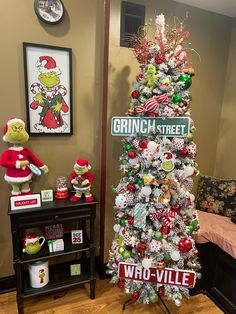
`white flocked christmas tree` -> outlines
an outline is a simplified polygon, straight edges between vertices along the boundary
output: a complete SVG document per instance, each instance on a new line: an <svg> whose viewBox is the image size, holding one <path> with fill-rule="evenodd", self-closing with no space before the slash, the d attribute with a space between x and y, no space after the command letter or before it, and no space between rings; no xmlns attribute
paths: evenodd
<svg viewBox="0 0 236 314"><path fill-rule="evenodd" d="M189 62L189 54L194 51L189 45L189 32L185 31L184 24L176 20L174 29L165 24L165 19L162 14L156 17L155 26L155 35L153 41L147 38L147 27L140 28L138 33L132 38L132 50L140 65L140 72L137 76L128 109L127 117L136 118L136 126L130 127L133 133L123 139L123 152L120 158L121 179L117 187L112 189L116 193L115 204L115 222L114 226L115 236L109 251L108 273L112 276L111 282L127 293L134 302L147 304L158 302L158 296L165 295L168 299L174 301L177 306L181 305L182 296L189 296L188 284L179 285L167 279L163 283L137 278L128 279L121 276L118 270L120 264L125 263L129 265L135 264L137 269L148 270L152 268L160 270L169 269L194 272L196 278L200 278L200 266L193 237L199 231L199 223L194 204L194 197L191 193L193 186L193 177L199 173L195 160L196 154L196 146L193 140L194 126L190 111L190 104L191 98L189 88L191 84L194 71ZM184 128L178 121L188 121L188 133L183 133ZM159 119L162 123L156 127L154 121ZM148 126L149 130L146 135L143 129ZM134 132L135 127L140 131Z"/></svg>

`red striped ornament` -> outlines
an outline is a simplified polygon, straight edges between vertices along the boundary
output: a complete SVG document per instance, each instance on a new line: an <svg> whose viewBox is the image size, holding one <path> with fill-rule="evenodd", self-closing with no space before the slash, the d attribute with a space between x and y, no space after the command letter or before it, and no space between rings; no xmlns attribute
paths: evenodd
<svg viewBox="0 0 236 314"><path fill-rule="evenodd" d="M157 102L159 103L168 104L169 103L169 99L166 93L165 93L161 95L156 98Z"/></svg>
<svg viewBox="0 0 236 314"><path fill-rule="evenodd" d="M151 98L146 101L145 105L141 105L141 104L137 106L137 113L153 112L157 109L158 105L158 102L156 98Z"/></svg>

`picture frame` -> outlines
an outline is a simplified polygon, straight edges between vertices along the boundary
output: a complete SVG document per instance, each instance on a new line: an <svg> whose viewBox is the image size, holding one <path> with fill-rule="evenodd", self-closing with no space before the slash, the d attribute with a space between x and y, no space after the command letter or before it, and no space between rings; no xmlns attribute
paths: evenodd
<svg viewBox="0 0 236 314"><path fill-rule="evenodd" d="M26 103L27 125L28 132L30 136L55 135L73 135L73 120L72 87L72 49L70 48L23 42L24 73L25 79L25 93Z"/></svg>

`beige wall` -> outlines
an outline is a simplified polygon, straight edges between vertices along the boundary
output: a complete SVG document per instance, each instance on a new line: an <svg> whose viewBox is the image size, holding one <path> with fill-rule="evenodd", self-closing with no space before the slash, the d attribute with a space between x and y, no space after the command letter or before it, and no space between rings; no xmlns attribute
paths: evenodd
<svg viewBox="0 0 236 314"><path fill-rule="evenodd" d="M192 104L192 116L195 122L197 129L196 135L194 139L198 146L198 156L197 160L202 173L213 175L214 169L219 125L224 88L224 84L230 35L231 19L226 17L181 4L168 0L136 0L132 2L143 4L146 6L146 20L150 18L155 19L156 14L164 13L167 18L167 22L171 22L173 15L183 19L186 12L189 12L189 19L187 23L187 28L190 32L192 45L198 52L201 56L201 63L196 55L191 56L196 73L191 90L193 99ZM132 83L139 70L137 62L130 50L119 46L120 33L120 0L111 0L110 42L109 75L109 90L108 119L115 115L124 115L127 109L132 89ZM108 166L106 217L105 248L105 252L107 252L113 235L114 213L113 207L114 203L114 194L112 196L110 187L119 183L119 158L122 152L121 138L111 137L108 129L108 150L107 154Z"/></svg>
<svg viewBox="0 0 236 314"><path fill-rule="evenodd" d="M222 107L221 117L219 131L218 142L214 175L217 177L228 178L236 178L236 169L234 164L235 160L236 148L235 140L236 128L236 120L235 116L236 110L236 97L235 93L236 79L235 73L236 65L236 18L234 18L232 22L231 40L230 45L226 77L225 82L225 90Z"/></svg>
<svg viewBox="0 0 236 314"><path fill-rule="evenodd" d="M0 134L2 134L4 124L10 117L17 117L25 119L26 115L24 89L22 42L28 42L73 48L73 98L74 120L74 135L65 137L46 137L31 138L28 145L49 167L50 173L45 177L37 178L33 184L34 193L46 188L54 187L57 176L62 175L68 176L73 170L73 164L77 158L87 158L90 162L96 179L93 185L94 194L99 198L100 168L100 144L101 138L100 133L101 113L102 67L102 54L103 0L64 0L66 11L65 17L62 23L54 26L49 26L39 22L34 12L32 0L1 0L0 24L1 34L1 57L0 62L1 74L1 111ZM9 188L3 179L4 169L0 168L0 189L1 193L0 204L0 277L12 274L12 251L9 218L7 214ZM0 153L7 148L7 144L0 141Z"/></svg>

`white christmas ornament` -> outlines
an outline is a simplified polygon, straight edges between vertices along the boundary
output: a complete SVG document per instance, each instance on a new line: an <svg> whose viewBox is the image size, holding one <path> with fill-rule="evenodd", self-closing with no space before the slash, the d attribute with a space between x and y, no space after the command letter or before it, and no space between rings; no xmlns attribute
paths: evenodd
<svg viewBox="0 0 236 314"><path fill-rule="evenodd" d="M152 263L151 259L145 258L142 260L142 266L147 269L149 269L150 268Z"/></svg>
<svg viewBox="0 0 236 314"><path fill-rule="evenodd" d="M115 200L115 203L116 207L120 208L120 209L128 207L127 206L127 198L125 194L121 194L117 196Z"/></svg>
<svg viewBox="0 0 236 314"><path fill-rule="evenodd" d="M180 252L176 250L172 251L171 250L170 256L173 261L178 261L180 258Z"/></svg>
<svg viewBox="0 0 236 314"><path fill-rule="evenodd" d="M113 228L114 232L118 233L120 229L120 225L116 224L113 226Z"/></svg>
<svg viewBox="0 0 236 314"><path fill-rule="evenodd" d="M194 168L191 166L186 166L184 169L184 175L185 177L192 176L194 172Z"/></svg>
<svg viewBox="0 0 236 314"><path fill-rule="evenodd" d="M141 193L145 196L149 196L152 192L152 190L150 186L144 186L143 188L142 186Z"/></svg>
<svg viewBox="0 0 236 314"><path fill-rule="evenodd" d="M151 141L147 144L147 148L148 150L153 152L157 149L158 145L156 142L152 141Z"/></svg>
<svg viewBox="0 0 236 314"><path fill-rule="evenodd" d="M175 305L179 307L180 305L181 307L181 301L178 299L175 300Z"/></svg>

